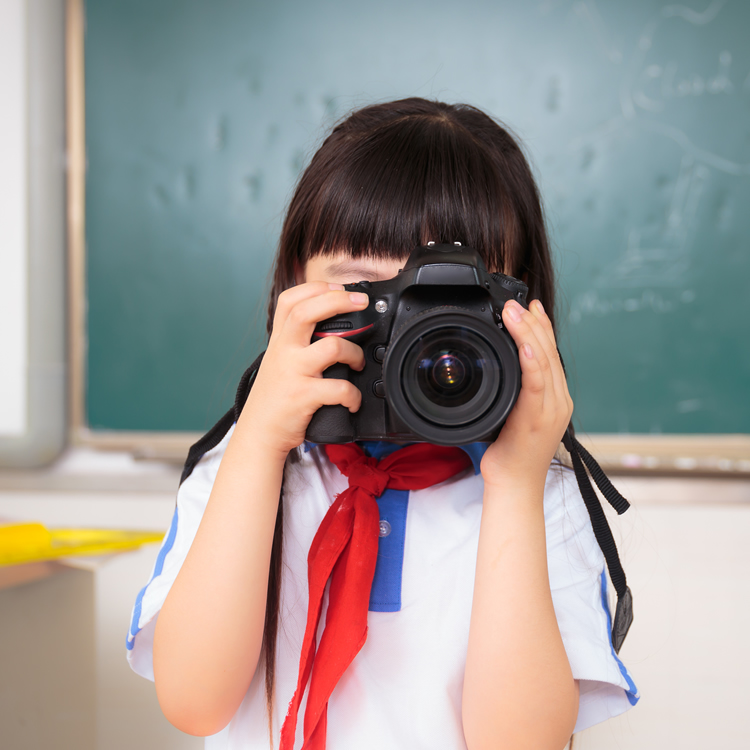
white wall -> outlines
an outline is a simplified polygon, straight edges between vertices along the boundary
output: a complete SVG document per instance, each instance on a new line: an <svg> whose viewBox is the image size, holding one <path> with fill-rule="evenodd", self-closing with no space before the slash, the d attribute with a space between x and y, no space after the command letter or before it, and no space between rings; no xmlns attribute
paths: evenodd
<svg viewBox="0 0 750 750"><path fill-rule="evenodd" d="M44 465L53 461L64 447L67 433L66 418L65 164L64 0L0 0L0 467L24 467Z"/></svg>
<svg viewBox="0 0 750 750"><path fill-rule="evenodd" d="M750 544L750 481L712 480L657 480L616 478L615 484L634 504L627 514L612 523L634 598L634 622L620 654L639 689L642 699L630 712L580 734L573 750L708 750L746 750L750 745L750 725L747 719L747 707L750 702L750 641Z"/></svg>
<svg viewBox="0 0 750 750"><path fill-rule="evenodd" d="M27 127L26 0L1 0L0 5L0 166L0 291L0 349L2 353L0 371L0 435L21 436L27 430L27 349L27 184L26 139Z"/></svg>

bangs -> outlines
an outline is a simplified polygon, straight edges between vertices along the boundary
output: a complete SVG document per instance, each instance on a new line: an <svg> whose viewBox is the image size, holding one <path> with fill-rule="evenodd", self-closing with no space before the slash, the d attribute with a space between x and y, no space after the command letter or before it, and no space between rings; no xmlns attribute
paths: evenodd
<svg viewBox="0 0 750 750"><path fill-rule="evenodd" d="M314 165L322 177L311 198L299 236L302 263L316 256L346 251L354 257L365 256L380 259L403 259L416 247L431 241L450 244L456 242L475 248L482 256L490 271L506 268L506 249L513 246L513 211L509 211L508 195L490 149L462 126L445 117L413 116L394 120L357 139L345 133L336 148L328 149L326 163Z"/></svg>
<svg viewBox="0 0 750 750"><path fill-rule="evenodd" d="M475 107L412 98L368 106L351 114L331 132L305 169L293 194L281 233L269 299L267 329L270 336L278 294L299 282L299 271L314 257L342 252L357 257L402 261L417 247L432 242L450 244L457 242L478 250L489 272L502 272L525 280L529 287L529 299L539 299L552 318L554 307L554 275L539 194L531 170L518 142L503 125Z"/></svg>

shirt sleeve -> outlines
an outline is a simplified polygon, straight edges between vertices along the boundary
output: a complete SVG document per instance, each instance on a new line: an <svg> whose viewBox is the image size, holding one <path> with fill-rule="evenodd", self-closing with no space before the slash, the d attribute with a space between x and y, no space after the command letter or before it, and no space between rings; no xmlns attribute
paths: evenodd
<svg viewBox="0 0 750 750"><path fill-rule="evenodd" d="M611 638L611 617L608 604L606 571L603 555L595 538L589 516L572 470L560 465L553 465L548 475L544 502L549 574L552 599L560 631L574 678L580 682L579 712L574 732L578 732L628 710L639 700L639 694L632 678L614 650Z"/></svg>
<svg viewBox="0 0 750 750"><path fill-rule="evenodd" d="M201 521L224 451L233 431L232 427L217 446L202 456L190 475L179 487L176 504L170 527L164 538L148 582L137 596L133 610L126 643L128 663L136 673L153 681L153 640L155 627L159 612L186 557Z"/></svg>

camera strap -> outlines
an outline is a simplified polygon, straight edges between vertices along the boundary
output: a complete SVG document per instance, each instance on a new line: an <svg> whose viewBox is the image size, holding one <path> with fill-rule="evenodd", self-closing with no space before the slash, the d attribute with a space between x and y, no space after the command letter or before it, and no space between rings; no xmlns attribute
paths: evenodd
<svg viewBox="0 0 750 750"><path fill-rule="evenodd" d="M203 455L217 446L226 435L234 423L238 420L246 401L265 352L264 350L245 371L241 378L236 392L235 403L219 420L213 427L194 444L190 448L183 469L180 481L180 485L189 477L200 459Z"/></svg>
<svg viewBox="0 0 750 750"><path fill-rule="evenodd" d="M619 515L623 513L630 507L629 503L610 482L597 462L568 429L561 440L570 454L577 481L592 524L595 537L604 556L611 580L617 594L617 605L612 630L612 642L615 653L619 652L632 622L633 616L632 594L627 584L626 578L610 528L599 500L592 486L589 474L606 499Z"/></svg>

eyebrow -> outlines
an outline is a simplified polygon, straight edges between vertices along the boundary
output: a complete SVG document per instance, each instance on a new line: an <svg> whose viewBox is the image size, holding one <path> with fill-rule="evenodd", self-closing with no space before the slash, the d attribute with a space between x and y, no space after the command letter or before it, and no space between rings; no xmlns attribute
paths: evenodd
<svg viewBox="0 0 750 750"><path fill-rule="evenodd" d="M341 261L330 265L326 267L326 273L333 276L344 275L356 275L358 280L375 280L380 278L375 270L366 267L359 264L355 261Z"/></svg>

